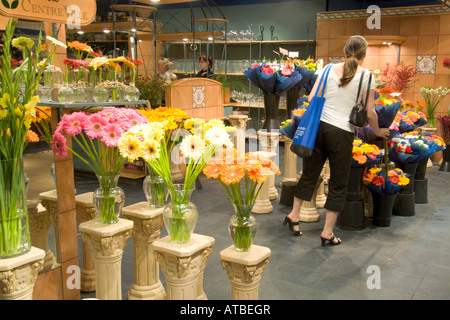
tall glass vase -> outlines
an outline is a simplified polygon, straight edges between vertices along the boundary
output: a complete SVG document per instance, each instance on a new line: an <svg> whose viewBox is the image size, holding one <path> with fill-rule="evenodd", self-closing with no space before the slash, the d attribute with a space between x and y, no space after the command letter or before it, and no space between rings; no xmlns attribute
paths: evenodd
<svg viewBox="0 0 450 320"><path fill-rule="evenodd" d="M113 224L119 222L119 217L122 211L125 201L125 196L124 192L121 188L117 186L120 174L105 174L103 175L97 175L98 180L100 184L100 187L94 191L93 198L94 207L95 207L97 215L100 217L100 222L106 224Z"/></svg>
<svg viewBox="0 0 450 320"><path fill-rule="evenodd" d="M166 199L167 192L166 190L166 186L163 179L149 166L147 166L148 170L148 174L145 178L143 182L143 189L148 202L150 208L160 208L164 207Z"/></svg>
<svg viewBox="0 0 450 320"><path fill-rule="evenodd" d="M237 251L242 252L249 251L254 240L255 235L257 230L257 221L251 214L253 204L234 204L235 214L231 218L229 222L228 227L229 234L233 242L234 248Z"/></svg>
<svg viewBox="0 0 450 320"><path fill-rule="evenodd" d="M27 252L31 249L31 242L26 202L26 191L22 157L21 158L0 160L0 258L9 258L23 254Z"/></svg>
<svg viewBox="0 0 450 320"><path fill-rule="evenodd" d="M181 244L188 243L198 220L198 209L190 200L193 189L184 190L184 185L175 185L173 190L169 189L171 197L171 201L164 207L163 212L164 225L169 235L171 242Z"/></svg>

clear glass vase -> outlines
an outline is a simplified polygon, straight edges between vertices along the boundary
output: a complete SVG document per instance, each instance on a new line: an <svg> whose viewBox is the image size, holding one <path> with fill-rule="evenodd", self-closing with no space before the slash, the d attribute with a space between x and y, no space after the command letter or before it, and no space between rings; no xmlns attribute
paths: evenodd
<svg viewBox="0 0 450 320"><path fill-rule="evenodd" d="M112 83L109 88L110 93L109 98L109 102L125 101L125 92L124 87L122 84L115 82L117 83Z"/></svg>
<svg viewBox="0 0 450 320"><path fill-rule="evenodd" d="M97 175L100 187L94 191L93 198L93 203L97 214L100 218L100 222L106 224L113 224L119 222L119 217L122 211L125 201L125 193L121 188L117 186L120 174L105 174L103 175Z"/></svg>
<svg viewBox="0 0 450 320"><path fill-rule="evenodd" d="M109 100L109 90L105 87L101 85L98 85L94 87L92 94L93 100L96 102L108 102Z"/></svg>
<svg viewBox="0 0 450 320"><path fill-rule="evenodd" d="M40 102L52 102L53 100L53 87L45 86L46 85L42 86L41 85L36 88L36 93L39 97Z"/></svg>
<svg viewBox="0 0 450 320"><path fill-rule="evenodd" d="M148 202L150 208L160 208L164 207L167 196L167 189L165 184L162 178L152 169L149 166L148 169L149 174L145 178L143 182L143 189Z"/></svg>
<svg viewBox="0 0 450 320"><path fill-rule="evenodd" d="M73 85L74 97L74 102L79 103L89 102L88 101L88 94L87 87L84 85L80 83Z"/></svg>
<svg viewBox="0 0 450 320"><path fill-rule="evenodd" d="M188 243L195 228L198 218L198 209L190 200L193 189L184 190L184 185L175 185L173 190L169 190L171 198L171 201L164 207L163 212L164 225L169 235L171 242L180 244Z"/></svg>
<svg viewBox="0 0 450 320"><path fill-rule="evenodd" d="M23 163L22 158L0 160L0 252L0 258L9 258L27 253L31 248L31 242L28 218L26 202L26 189L25 174L23 170Z"/></svg>
<svg viewBox="0 0 450 320"><path fill-rule="evenodd" d="M132 82L126 89L126 100L129 101L138 101L140 97L140 92L138 88Z"/></svg>
<svg viewBox="0 0 450 320"><path fill-rule="evenodd" d="M58 96L59 102L68 104L74 102L74 96L75 98L74 91L67 83L64 83L59 89L57 94Z"/></svg>
<svg viewBox="0 0 450 320"><path fill-rule="evenodd" d="M233 215L229 221L228 228L229 234L233 242L234 248L235 250L240 252L249 251L254 240L256 233L258 224L256 219L251 215L253 204L250 205L246 204L233 204L235 211L235 215Z"/></svg>

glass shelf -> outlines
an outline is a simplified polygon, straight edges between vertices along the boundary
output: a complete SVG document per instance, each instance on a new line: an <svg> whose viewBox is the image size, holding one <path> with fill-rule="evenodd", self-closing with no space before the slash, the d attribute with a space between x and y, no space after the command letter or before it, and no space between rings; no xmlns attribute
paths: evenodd
<svg viewBox="0 0 450 320"><path fill-rule="evenodd" d="M149 104L147 100L139 100L137 101L128 101L106 102L99 102L77 103L72 103L50 102L40 102L36 105L39 106L43 106L55 108L59 108L72 109L79 108L102 107L112 106L137 105L145 105Z"/></svg>

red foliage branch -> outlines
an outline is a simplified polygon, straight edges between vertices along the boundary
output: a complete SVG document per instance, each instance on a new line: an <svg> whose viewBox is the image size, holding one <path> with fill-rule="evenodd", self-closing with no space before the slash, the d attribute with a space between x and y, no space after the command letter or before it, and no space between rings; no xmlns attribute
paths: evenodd
<svg viewBox="0 0 450 320"><path fill-rule="evenodd" d="M402 92L407 89L413 80L416 73L415 68L411 65L405 65L403 61L391 68L388 62L385 68L381 72L381 73L387 86L395 90L395 91Z"/></svg>

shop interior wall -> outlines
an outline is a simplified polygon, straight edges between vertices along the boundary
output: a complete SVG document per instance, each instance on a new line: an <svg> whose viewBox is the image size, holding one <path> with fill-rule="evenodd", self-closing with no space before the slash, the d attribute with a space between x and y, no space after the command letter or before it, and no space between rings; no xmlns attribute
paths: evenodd
<svg viewBox="0 0 450 320"><path fill-rule="evenodd" d="M417 99L423 101L420 91L421 85L436 87L443 86L450 86L450 69L443 67L443 60L450 57L450 14L437 14L406 16L381 17L381 28L370 30L366 24L366 18L317 20L316 47L316 58L323 58L325 62L329 63L329 57L343 56L344 42L338 37L356 35L393 35L405 37L407 41L401 46L400 55L400 60L406 64L416 67L418 55L437 55L435 74L416 74L414 82L404 93L404 98L411 100ZM395 65L397 61L397 46L370 46L363 66L372 70L385 68L386 64ZM436 117L447 113L450 101L450 94L440 104L435 114Z"/></svg>

